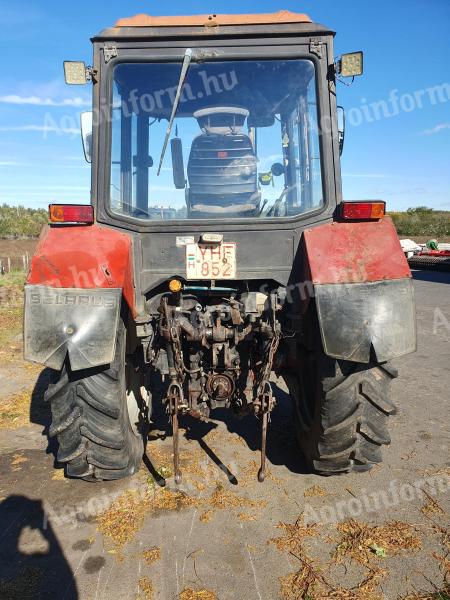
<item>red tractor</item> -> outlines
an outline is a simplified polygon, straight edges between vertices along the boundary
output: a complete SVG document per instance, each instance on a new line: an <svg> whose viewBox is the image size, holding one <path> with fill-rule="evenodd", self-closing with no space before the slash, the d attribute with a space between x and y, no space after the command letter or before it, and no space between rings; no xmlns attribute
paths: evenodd
<svg viewBox="0 0 450 600"><path fill-rule="evenodd" d="M311 470L324 474L366 470L381 460L381 446L390 442L386 419L395 411L389 387L397 372L388 361L415 350L416 340L413 293L410 270L382 201L346 202L342 200L340 162L344 134L337 125L336 80L362 74L362 52L333 57L333 32L302 14L283 11L274 14L167 17L138 16L122 19L93 38L93 67L77 62L65 62L66 82L72 84L92 82L94 111L82 114L82 134L87 161L92 162L92 205L50 205L50 225L43 230L25 288L25 357L53 369L53 380L46 394L52 408L50 435L59 438L58 460L66 464L66 475L91 480L117 479L136 472L142 460L152 408L152 391L164 389L163 398L173 424L175 476L180 481L178 461L178 417L187 414L206 419L213 408L230 408L236 415L255 414L262 427L260 480L264 479L267 423L275 402L270 379L273 372L284 377L292 399L296 434L301 451Z"/></svg>

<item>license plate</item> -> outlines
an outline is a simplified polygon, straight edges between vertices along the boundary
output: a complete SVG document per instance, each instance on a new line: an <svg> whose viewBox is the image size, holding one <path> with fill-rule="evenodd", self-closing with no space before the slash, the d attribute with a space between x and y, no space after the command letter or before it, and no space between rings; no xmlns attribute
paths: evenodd
<svg viewBox="0 0 450 600"><path fill-rule="evenodd" d="M195 280L207 279L211 280L218 279L236 279L236 243L232 242L217 244L186 244L186 279Z"/></svg>

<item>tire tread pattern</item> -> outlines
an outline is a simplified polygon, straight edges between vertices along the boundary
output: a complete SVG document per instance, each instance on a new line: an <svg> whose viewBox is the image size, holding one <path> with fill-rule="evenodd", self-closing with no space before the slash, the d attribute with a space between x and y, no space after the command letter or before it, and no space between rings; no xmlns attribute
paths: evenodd
<svg viewBox="0 0 450 600"><path fill-rule="evenodd" d="M123 478L136 472L139 468L143 452L143 440L133 432L129 422L126 398L124 353L125 329L122 322L117 337L115 358L110 366L72 373L69 365L65 364L61 372L55 374L55 382L51 383L44 398L51 403L52 420L49 435L58 439L59 446L57 460L66 464L66 476L81 478L92 481Z"/></svg>
<svg viewBox="0 0 450 600"><path fill-rule="evenodd" d="M320 409L322 430L315 445L313 440L307 440L308 453L315 471L326 474L368 470L375 464L381 462L381 446L389 444L391 440L387 426L387 418L395 412L395 406L389 396L391 380L397 375L396 370L384 365L367 365L366 368L360 368L348 376L328 392L324 392Z"/></svg>
<svg viewBox="0 0 450 600"><path fill-rule="evenodd" d="M302 388L298 378L292 374L286 374L285 378L294 402L297 441L310 469L320 474L327 475L360 471L366 471L382 460L381 447L389 444L391 440L387 426L388 417L397 411L390 397L391 382L398 374L396 369L388 363L373 363L367 365L336 360L326 356L321 350L316 350L317 362L317 396L315 402L315 413L307 425L302 417L303 412L297 408L302 402L305 407L306 401L302 397Z"/></svg>

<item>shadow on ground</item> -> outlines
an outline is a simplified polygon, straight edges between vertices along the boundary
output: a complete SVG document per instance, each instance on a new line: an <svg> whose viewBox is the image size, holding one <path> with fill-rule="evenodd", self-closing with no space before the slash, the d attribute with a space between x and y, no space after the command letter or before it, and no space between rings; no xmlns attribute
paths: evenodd
<svg viewBox="0 0 450 600"><path fill-rule="evenodd" d="M221 422L225 425L229 433L239 435L251 451L258 451L261 447L261 422L252 415L237 418L230 409L216 409L211 412L211 421L202 421L188 416L180 418L180 434L187 439L197 441L200 448L227 476L231 484L238 485L236 477L226 466L219 455L211 449L205 438ZM302 461L301 455L296 445L290 396L276 384L272 384L277 403L271 415L267 439L267 457L270 463L276 465L285 465L292 473L303 474L309 472ZM54 455L54 468L63 466L57 461L58 444L56 438L49 436L51 421L50 407L44 397L54 371L46 368L40 374L33 389L30 408L30 421L43 427L42 435L47 437L46 453ZM172 427L162 399L165 398L167 385L163 383L159 377L154 376L151 383L153 390L153 413L148 438L148 449L151 454L151 443L157 439L165 439L172 436ZM148 457L144 454L144 462L155 481L161 485L166 484Z"/></svg>
<svg viewBox="0 0 450 600"><path fill-rule="evenodd" d="M37 424L43 427L42 435L47 437L47 444L46 453L54 455L54 467L58 467L57 456L58 444L55 438L49 436L49 431L51 423L51 412L49 403L45 401L44 396L49 384L53 371L45 367L41 372L35 383L31 398L30 411L30 422Z"/></svg>
<svg viewBox="0 0 450 600"><path fill-rule="evenodd" d="M46 521L41 500L33 500L21 495L11 495L0 504L0 529L1 533L0 544L0 598L11 600L33 598L63 598L67 600L75 600L79 598L76 583L58 540L50 523Z"/></svg>
<svg viewBox="0 0 450 600"><path fill-rule="evenodd" d="M240 418L236 417L230 409L216 409L210 412L211 421L203 421L187 416L180 418L180 435L186 439L197 441L202 450L227 476L230 482L235 485L239 483L235 476L223 462L220 456L210 447L205 438L210 432L218 427L221 422L226 426L228 433L239 435L251 451L259 451L261 447L261 423L253 414ZM298 474L310 473L304 463L295 441L295 436L291 400L288 393L275 384L272 384L277 403L271 415L271 420L269 424L267 440L267 457L270 463L276 465L284 465L292 472ZM152 421L148 438L148 449L151 454L151 447L152 441L172 437L172 428L162 400L165 394L164 386L159 382L154 382L154 388ZM146 465L159 484L163 486L163 481L147 456ZM182 437L179 445L182 451Z"/></svg>

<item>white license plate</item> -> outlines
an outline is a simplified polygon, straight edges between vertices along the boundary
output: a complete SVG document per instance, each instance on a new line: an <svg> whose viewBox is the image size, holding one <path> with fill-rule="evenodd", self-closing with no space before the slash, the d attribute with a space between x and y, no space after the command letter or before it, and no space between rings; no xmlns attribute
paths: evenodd
<svg viewBox="0 0 450 600"><path fill-rule="evenodd" d="M232 242L217 244L186 244L186 279L193 280L210 279L208 280L232 279L236 279L236 243Z"/></svg>

